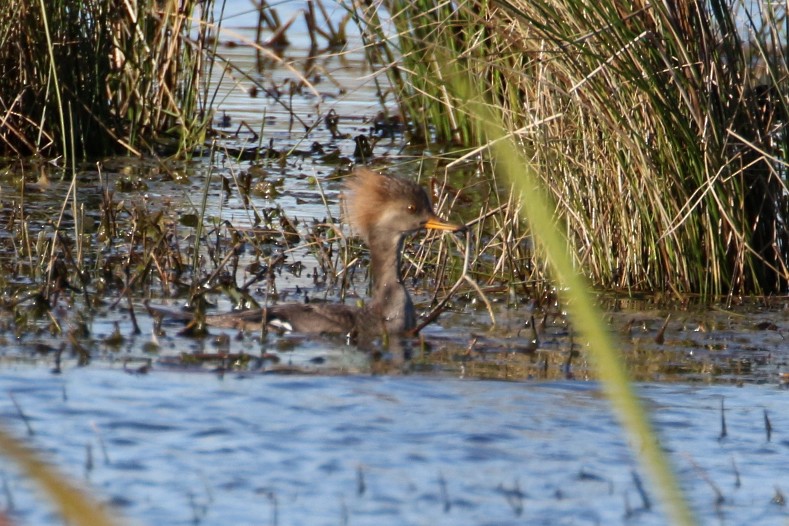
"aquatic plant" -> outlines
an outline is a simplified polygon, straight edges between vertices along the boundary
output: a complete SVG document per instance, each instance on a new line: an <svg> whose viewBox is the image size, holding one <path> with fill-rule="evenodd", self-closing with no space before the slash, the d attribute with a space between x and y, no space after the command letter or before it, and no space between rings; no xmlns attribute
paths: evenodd
<svg viewBox="0 0 789 526"><path fill-rule="evenodd" d="M681 299L697 292L705 297L786 291L789 280L789 196L785 166L787 107L782 95L789 88L784 17L771 2L687 2L652 3L605 0L591 4L574 0L519 0L491 3L474 1L424 2L385 1L386 17L378 13L379 4L355 7L370 57L393 86L412 139L483 147L489 142L484 129L475 126L462 97L452 90L452 70L471 76L485 99L499 108L508 136L516 138L556 203L554 216L564 224L576 265L596 286L627 291L666 291ZM540 253L520 269L539 267Z"/></svg>

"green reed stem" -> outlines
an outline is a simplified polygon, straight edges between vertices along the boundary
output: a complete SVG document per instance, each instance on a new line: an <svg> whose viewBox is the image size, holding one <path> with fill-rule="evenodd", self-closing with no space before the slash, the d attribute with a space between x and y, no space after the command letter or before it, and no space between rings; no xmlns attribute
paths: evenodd
<svg viewBox="0 0 789 526"><path fill-rule="evenodd" d="M109 526L121 524L108 514L98 504L60 475L51 467L42 462L40 458L5 431L0 428L0 449L5 457L15 461L31 480L35 481L45 492L52 503L56 504L63 517L65 523L84 526Z"/></svg>
<svg viewBox="0 0 789 526"><path fill-rule="evenodd" d="M216 151L216 147L214 143L211 150L211 160L208 165L209 167L204 186L200 205L198 221L195 230L195 238L193 252L193 260L192 271L193 275L192 284L199 283L198 274L200 258L200 247L204 229L204 224L211 181L213 172L214 158Z"/></svg>
<svg viewBox="0 0 789 526"><path fill-rule="evenodd" d="M50 71L51 78L55 89L55 95L57 102L57 107L60 123L60 134L62 154L67 160L69 150L65 123L65 119L63 107L63 103L61 97L61 89L56 68L56 61L49 27L47 14L44 0L39 0L42 19L49 57Z"/></svg>
<svg viewBox="0 0 789 526"><path fill-rule="evenodd" d="M523 148L502 127L502 118L492 105L482 104L478 94L462 88L470 102L471 114L476 117L476 125L487 134L496 170L514 183L520 196L526 217L537 240L544 248L557 281L565 291L565 301L573 322L589 345L603 389L628 434L634 439L634 449L641 463L650 475L666 506L673 525L688 526L696 524L677 481L669 460L661 448L655 432L650 423L647 412L637 397L629 380L621 354L616 351L613 339L596 307L587 282L578 271L568 250L569 242L562 232L562 225L554 217L555 206L539 177L529 162Z"/></svg>

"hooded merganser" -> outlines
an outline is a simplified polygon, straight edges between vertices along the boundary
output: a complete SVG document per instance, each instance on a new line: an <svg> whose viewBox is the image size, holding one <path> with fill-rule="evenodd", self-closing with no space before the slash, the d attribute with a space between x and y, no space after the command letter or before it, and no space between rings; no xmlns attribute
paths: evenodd
<svg viewBox="0 0 789 526"><path fill-rule="evenodd" d="M452 232L461 231L464 226L444 221L435 214L426 191L413 182L360 167L356 169L346 184L344 195L347 221L369 247L371 255L372 299L364 308L342 304L296 303L273 305L261 310L206 316L206 324L216 326L253 329L259 328L264 319L268 327L307 334L344 334L355 340L369 340L384 334L391 336L403 334L415 327L416 317L412 300L402 281L400 266L404 238L407 234L424 228Z"/></svg>

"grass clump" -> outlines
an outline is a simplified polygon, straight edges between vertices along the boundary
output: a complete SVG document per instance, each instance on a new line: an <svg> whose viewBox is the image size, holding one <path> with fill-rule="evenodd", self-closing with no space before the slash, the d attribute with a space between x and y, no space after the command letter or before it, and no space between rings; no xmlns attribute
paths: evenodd
<svg viewBox="0 0 789 526"><path fill-rule="evenodd" d="M200 143L210 116L206 103L205 55L211 45L213 1L144 0L121 4L107 0L62 1L10 0L0 5L0 70L0 155L91 156L126 150L136 154L159 150L187 152Z"/></svg>
<svg viewBox="0 0 789 526"><path fill-rule="evenodd" d="M784 292L789 282L788 191L785 165L787 108L782 95L789 91L785 20L769 2L733 3L716 0L712 2L635 3L613 0L591 3L568 0L516 0L507 2L385 3L392 22L388 25L371 8L357 13L365 30L371 59L382 65L396 90L413 138L479 146L491 139L470 117L463 95L453 89L453 76L473 77L476 89L501 116L507 135L516 139L555 202L554 216L564 225L576 265L596 286L629 291L668 291L683 299L694 292L706 296Z"/></svg>

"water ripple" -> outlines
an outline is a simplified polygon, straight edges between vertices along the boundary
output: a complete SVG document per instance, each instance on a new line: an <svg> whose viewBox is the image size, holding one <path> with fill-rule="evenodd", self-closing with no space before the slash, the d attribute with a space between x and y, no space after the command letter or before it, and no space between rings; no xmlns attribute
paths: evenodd
<svg viewBox="0 0 789 526"><path fill-rule="evenodd" d="M36 434L27 439L67 474L93 488L100 498L140 524L272 524L276 514L278 524L333 523L372 524L665 524L660 508L643 511L633 473L646 479L595 384L576 382L530 383L487 382L415 377L287 377L264 375L236 379L200 374L155 371L145 377L95 367L69 370L58 377L38 368L20 368L0 374L0 389L12 393ZM641 392L654 411L654 418L703 523L723 518L730 523L773 524L787 518L786 508L771 503L777 489L786 492L787 440L780 434L785 392L767 386L725 387L642 385ZM59 523L5 459L0 465L14 500L14 513L20 522L45 525ZM0 415L6 427L25 437L27 426L8 396L0 401ZM773 440L767 443L763 421L764 409L774 418ZM720 438L720 399L727 418L727 436ZM714 506L713 483L724 496L723 505Z"/></svg>

